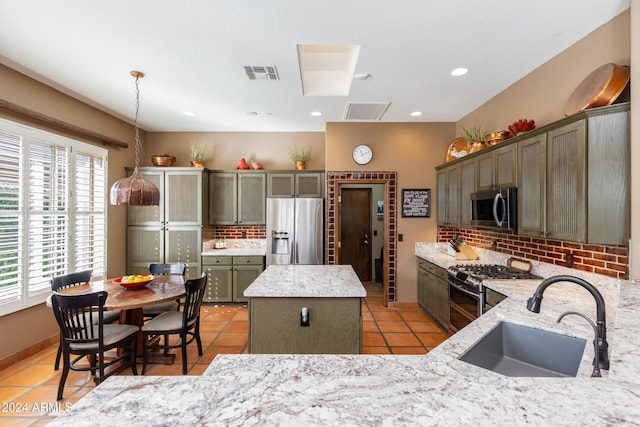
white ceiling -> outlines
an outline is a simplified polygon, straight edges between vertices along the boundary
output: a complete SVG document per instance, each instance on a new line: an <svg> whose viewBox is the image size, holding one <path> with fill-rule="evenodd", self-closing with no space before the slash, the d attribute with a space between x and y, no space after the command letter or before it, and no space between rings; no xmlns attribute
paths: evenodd
<svg viewBox="0 0 640 427"><path fill-rule="evenodd" d="M134 80L128 72L139 69L148 75L140 81L140 127L152 131L324 131L326 122L342 121L347 103L391 102L381 122L456 121L629 7L629 0L275 0L105 0L0 0L0 62L100 109L131 122L134 114ZM298 63L297 44L344 44L361 46L355 72L370 74L367 80L353 80L349 96L303 96ZM280 81L248 80L243 66L276 66ZM468 67L470 72L462 77L450 77L450 70L460 66ZM424 113L416 119L408 115L415 110ZM185 117L182 111L195 111L196 117ZM311 117L312 110L324 113L319 117Z"/></svg>

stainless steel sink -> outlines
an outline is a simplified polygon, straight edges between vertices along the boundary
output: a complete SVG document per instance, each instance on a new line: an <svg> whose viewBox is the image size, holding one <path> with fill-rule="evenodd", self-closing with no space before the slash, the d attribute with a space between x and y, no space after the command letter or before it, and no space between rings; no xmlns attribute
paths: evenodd
<svg viewBox="0 0 640 427"><path fill-rule="evenodd" d="M461 356L459 360L511 377L575 377L577 373L586 345L586 340L562 334L537 329L513 323L502 321Z"/></svg>

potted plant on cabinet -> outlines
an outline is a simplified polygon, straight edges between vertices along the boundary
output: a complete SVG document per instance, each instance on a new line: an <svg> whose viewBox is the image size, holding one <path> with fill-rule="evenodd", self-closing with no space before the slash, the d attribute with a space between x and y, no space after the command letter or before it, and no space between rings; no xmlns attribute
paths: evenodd
<svg viewBox="0 0 640 427"><path fill-rule="evenodd" d="M203 167L206 159L206 149L204 144L196 144L191 143L191 166L198 167Z"/></svg>
<svg viewBox="0 0 640 427"><path fill-rule="evenodd" d="M310 156L311 150L309 147L305 148L302 148L295 146L289 148L289 155L291 160L295 162L296 168L297 170L301 170L306 168L306 162L310 161Z"/></svg>
<svg viewBox="0 0 640 427"><path fill-rule="evenodd" d="M486 147L485 138L487 131L484 127L477 123L473 126L468 128L462 127L462 133L464 138L468 140L470 144L470 149L469 154L476 152Z"/></svg>

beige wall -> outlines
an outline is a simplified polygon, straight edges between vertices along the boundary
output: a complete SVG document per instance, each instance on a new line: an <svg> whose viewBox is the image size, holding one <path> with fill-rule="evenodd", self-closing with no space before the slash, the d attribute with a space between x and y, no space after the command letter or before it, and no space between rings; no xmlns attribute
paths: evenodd
<svg viewBox="0 0 640 427"><path fill-rule="evenodd" d="M436 182L436 166L443 163L446 150L454 137L455 124L449 123L328 123L326 135L326 158L325 162L327 171L396 171L398 175L397 198L401 196L401 189L416 188L430 188L435 196ZM404 238L402 242L397 242L396 267L396 293L398 301L416 301L417 291L417 273L415 259L415 243L421 241L435 241L437 232L436 219L436 205L434 200L431 209L431 218L402 218L399 211L397 215L397 234L403 234ZM372 162L364 166L357 165L352 158L352 151L358 144L368 144L373 150Z"/></svg>
<svg viewBox="0 0 640 427"><path fill-rule="evenodd" d="M523 78L457 122L458 136L462 127L472 126L476 121L484 125L489 131L506 130L510 124L521 118L533 119L538 127L548 124L564 117L564 108L568 99L577 86L594 70L604 64L612 62L621 65L630 65L630 13L626 12L615 18Z"/></svg>
<svg viewBox="0 0 640 427"><path fill-rule="evenodd" d="M235 168L241 158L245 158L247 164L252 159L261 163L265 169L294 169L295 165L290 159L288 153L289 147L311 148L311 159L307 165L307 169L324 170L324 132L149 132L148 137L148 146L147 151L152 154L168 154L176 156L178 166L189 166L191 143L204 144L207 150L207 160L204 166L210 169L230 170ZM145 158L146 165L150 158Z"/></svg>
<svg viewBox="0 0 640 427"><path fill-rule="evenodd" d="M134 128L127 123L33 80L7 67L0 65L0 99L51 117L113 138L130 144L128 150L107 145L109 159L108 180L109 185L124 175L123 165L133 165L134 154L133 147ZM37 342L56 334L58 330L51 310L42 305L26 309L16 313L0 317L0 358L16 352ZM108 221L107 228L109 232L108 245L107 276L112 277L123 274L125 267L125 237L126 211L124 207L109 206L107 214ZM25 120L20 120L13 115L0 113L0 117L33 125ZM84 140L55 129L56 133ZM83 139L87 142L102 146L94 140Z"/></svg>

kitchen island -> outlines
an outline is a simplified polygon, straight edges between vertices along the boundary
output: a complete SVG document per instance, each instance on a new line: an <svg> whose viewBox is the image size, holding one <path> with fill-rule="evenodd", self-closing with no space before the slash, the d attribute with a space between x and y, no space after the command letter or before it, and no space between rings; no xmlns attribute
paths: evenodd
<svg viewBox="0 0 640 427"><path fill-rule="evenodd" d="M366 291L351 266L339 265L270 265L244 292L244 296L249 298L249 349L251 354L359 354L361 350L362 334L361 298L366 297Z"/></svg>
<svg viewBox="0 0 640 427"><path fill-rule="evenodd" d="M457 358L499 322L505 320L583 337L591 344L593 331L581 318L566 319L559 326L555 321L559 313L575 308L593 318L595 311L593 299L586 291L563 284L555 284L546 291L540 314L525 310L526 300L539 284L535 281L498 281L489 285L508 295L507 299L424 356L370 355L218 355L201 377L111 377L75 404L71 411L60 416L50 425L218 425L243 426L256 425L427 426L508 425L563 426L640 425L640 320L636 309L640 300L640 283L607 279L602 276L579 273L599 288L606 298L611 367L604 378L590 378L593 349L588 344L576 378L510 378L461 361ZM454 260L438 245L431 248L416 250L416 254L444 267ZM565 273L536 263L535 272L544 276ZM501 262L495 254L482 252L479 262Z"/></svg>

